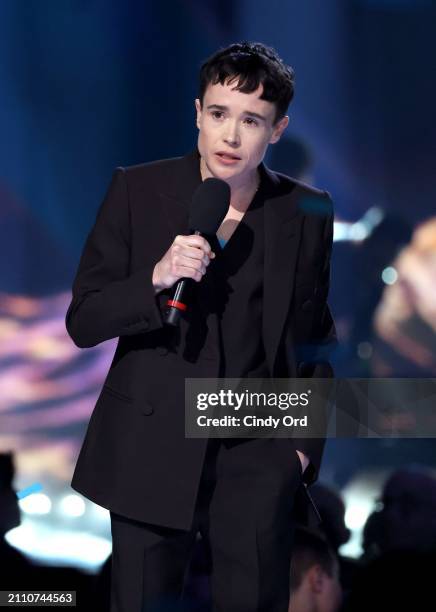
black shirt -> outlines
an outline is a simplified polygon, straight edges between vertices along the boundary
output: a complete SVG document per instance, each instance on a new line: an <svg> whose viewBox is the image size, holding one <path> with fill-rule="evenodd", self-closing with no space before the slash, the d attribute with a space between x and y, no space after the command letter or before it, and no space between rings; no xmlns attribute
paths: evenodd
<svg viewBox="0 0 436 612"><path fill-rule="evenodd" d="M212 238L211 245L216 254L216 258L210 262L208 272L215 285L216 308L219 324L219 336L221 358L220 369L220 377L244 377L248 375L260 377L265 374L266 363L262 337L263 270L264 262L264 233L263 224L264 196L261 184L247 210L223 248L216 237Z"/></svg>

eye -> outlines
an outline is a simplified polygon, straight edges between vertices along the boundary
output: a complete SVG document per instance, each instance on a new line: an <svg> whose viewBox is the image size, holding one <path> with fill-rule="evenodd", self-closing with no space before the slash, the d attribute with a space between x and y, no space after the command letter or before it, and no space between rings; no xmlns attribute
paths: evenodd
<svg viewBox="0 0 436 612"><path fill-rule="evenodd" d="M256 126L258 125L258 121L256 119L249 117L245 119L246 124L252 126Z"/></svg>
<svg viewBox="0 0 436 612"><path fill-rule="evenodd" d="M218 110L213 110L212 109L211 114L214 119L221 119L223 116L223 112Z"/></svg>

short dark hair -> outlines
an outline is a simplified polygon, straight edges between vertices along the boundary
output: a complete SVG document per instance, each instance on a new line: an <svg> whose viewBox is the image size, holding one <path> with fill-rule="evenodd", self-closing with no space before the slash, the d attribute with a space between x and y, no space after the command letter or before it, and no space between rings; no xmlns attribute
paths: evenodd
<svg viewBox="0 0 436 612"><path fill-rule="evenodd" d="M276 107L275 123L285 115L288 107L294 96L294 70L289 66L285 64L274 49L258 42L242 42L233 44L216 52L203 63L200 70L199 99L202 105L207 86L219 83L223 85L227 82L236 84L235 89L244 93L250 93L254 91L262 84L263 92L261 99L274 103Z"/></svg>
<svg viewBox="0 0 436 612"><path fill-rule="evenodd" d="M295 529L292 550L290 577L290 583L291 593L299 588L306 573L313 566L318 564L328 576L332 577L338 569L338 560L336 555L331 547L323 535L317 532L302 526Z"/></svg>

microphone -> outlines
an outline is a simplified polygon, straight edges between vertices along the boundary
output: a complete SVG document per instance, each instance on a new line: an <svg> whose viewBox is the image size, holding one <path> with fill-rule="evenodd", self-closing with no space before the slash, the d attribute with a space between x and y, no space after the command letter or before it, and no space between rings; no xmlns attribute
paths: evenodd
<svg viewBox="0 0 436 612"><path fill-rule="evenodd" d="M216 233L228 211L230 200L230 187L225 181L215 178L207 178L195 191L191 202L189 218L189 233L199 235L212 235ZM188 307L188 291L194 280L190 278L184 278L179 280L176 286L173 298L167 301L166 323L175 326L179 324L181 313L187 311Z"/></svg>

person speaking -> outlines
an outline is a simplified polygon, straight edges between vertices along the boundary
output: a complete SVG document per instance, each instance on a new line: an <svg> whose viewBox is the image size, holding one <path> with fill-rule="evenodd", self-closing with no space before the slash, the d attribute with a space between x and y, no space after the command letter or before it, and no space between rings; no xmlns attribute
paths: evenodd
<svg viewBox="0 0 436 612"><path fill-rule="evenodd" d="M294 73L269 46L244 41L217 51L201 66L196 110L197 146L184 156L116 169L81 256L66 317L67 331L78 348L92 347L111 338L119 338L115 354L88 426L71 483L75 490L110 511L113 552L112 561L111 612L140 612L175 607L183 593L184 578L198 532L207 542L212 562L211 586L214 610L229 612L287 612L289 596L289 571L296 500L318 476L325 439L197 439L185 437L184 390L185 378L252 377L333 377L328 355L336 342L335 326L327 303L333 226L333 209L330 194L268 169L263 160L268 147L278 141L288 125L287 108L294 95ZM212 232L191 226L192 201L198 189L211 177L227 184L215 204L224 208ZM191 286L181 300L175 292L181 280ZM169 309L177 307L176 322L168 321Z"/></svg>

